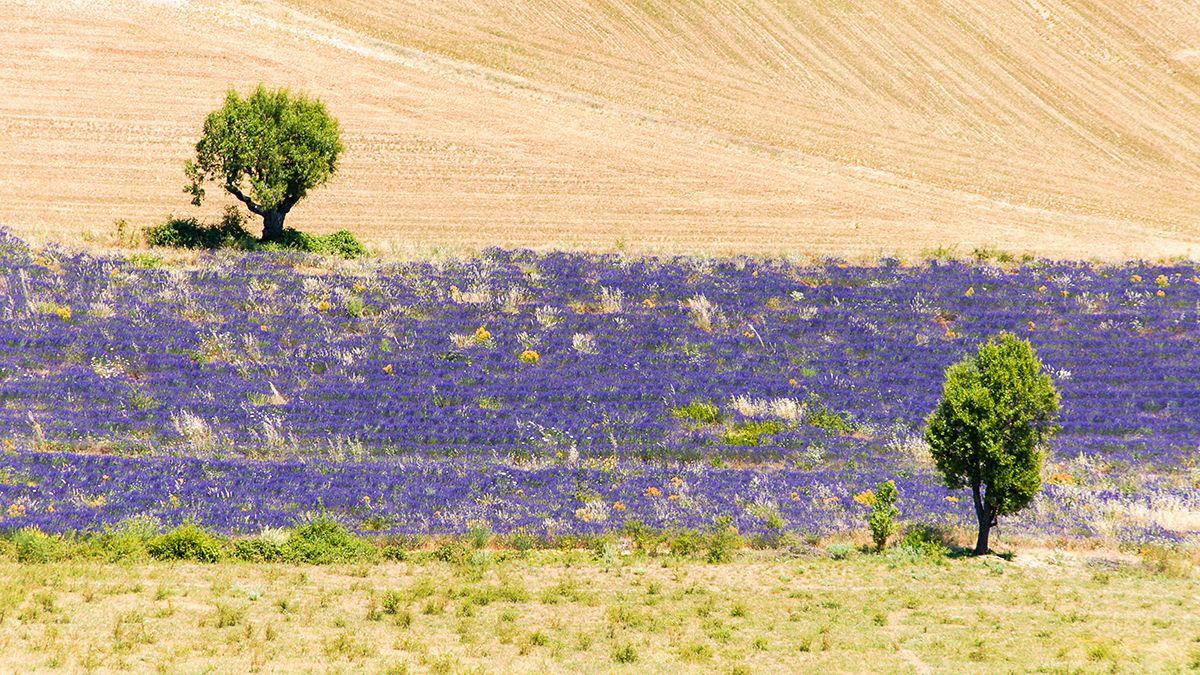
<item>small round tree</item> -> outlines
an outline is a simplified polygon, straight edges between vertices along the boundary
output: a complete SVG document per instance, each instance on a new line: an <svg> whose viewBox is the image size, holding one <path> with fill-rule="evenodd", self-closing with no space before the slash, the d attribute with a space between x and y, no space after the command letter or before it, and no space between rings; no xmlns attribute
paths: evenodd
<svg viewBox="0 0 1200 675"><path fill-rule="evenodd" d="M335 173L339 156L343 150L338 122L329 115L323 103L283 89L271 91L260 85L248 98L242 98L234 89L228 92L223 107L211 113L204 122L202 137L196 146L196 160L186 162L185 171L191 182L184 190L193 196L192 203L199 206L205 197L204 182L212 180L242 202L253 213L263 218L262 241L276 241L282 237L284 220L294 205L312 189L326 182Z"/></svg>
<svg viewBox="0 0 1200 675"><path fill-rule="evenodd" d="M971 488L979 526L975 555L987 554L990 528L996 525L999 516L1015 513L1028 505L1040 489L1044 444L1058 430L1053 420L1060 406L1060 398L1049 375L1042 373L1042 366L1031 344L1009 333L1004 333L980 346L977 354L951 366L946 370L943 399L930 417L925 435L935 462L950 489Z"/></svg>

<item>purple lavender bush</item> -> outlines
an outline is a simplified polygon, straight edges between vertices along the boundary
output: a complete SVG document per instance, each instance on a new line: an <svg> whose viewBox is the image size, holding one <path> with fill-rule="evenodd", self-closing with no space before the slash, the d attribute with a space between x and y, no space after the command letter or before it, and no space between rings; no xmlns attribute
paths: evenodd
<svg viewBox="0 0 1200 675"><path fill-rule="evenodd" d="M327 262L299 254L207 254L185 268L28 245L6 233L0 238L0 529L93 530L135 515L155 516L166 526L192 520L224 532L253 532L324 512L365 533L458 533L474 527L539 535L590 534L621 530L628 521L659 528L703 528L726 516L744 534L778 529L820 535L862 527L864 512L853 496L884 480L895 480L910 518L948 527L972 522L971 497L942 487L922 438L923 423L938 402L942 372L988 337L1005 330L1032 341L1062 395L1061 433L1053 442L1042 496L1001 530L1032 535L1184 540L1197 537L1198 492L1200 280L1195 265L1101 264L1037 261L1014 268L963 262L798 265L763 259L646 258L492 250L472 259L393 264Z"/></svg>

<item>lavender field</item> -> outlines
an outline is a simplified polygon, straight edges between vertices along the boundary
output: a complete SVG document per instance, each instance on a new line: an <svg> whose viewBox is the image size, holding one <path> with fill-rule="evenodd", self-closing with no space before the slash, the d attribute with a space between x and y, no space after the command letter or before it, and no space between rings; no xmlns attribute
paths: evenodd
<svg viewBox="0 0 1200 675"><path fill-rule="evenodd" d="M930 463L921 430L941 394L943 369L1001 330L1031 340L1063 395L1062 431L1052 444L1042 496L1023 515L1002 521L999 532L1035 537L1093 537L1123 543L1200 539L1200 271L1194 265L946 262L805 266L763 259L650 259L494 250L472 259L397 264L328 262L296 254L212 254L164 268L154 256L106 257L59 248L33 249L9 234L0 237L0 529L94 530L132 516L151 515L167 526L191 520L228 533L251 533L324 512L364 533L460 533L473 527L543 536L603 533L635 521L659 528L706 528L726 517L744 533L822 535L860 528L866 509L854 497L881 480L895 479L906 520L954 527L973 523L969 494L946 490Z"/></svg>

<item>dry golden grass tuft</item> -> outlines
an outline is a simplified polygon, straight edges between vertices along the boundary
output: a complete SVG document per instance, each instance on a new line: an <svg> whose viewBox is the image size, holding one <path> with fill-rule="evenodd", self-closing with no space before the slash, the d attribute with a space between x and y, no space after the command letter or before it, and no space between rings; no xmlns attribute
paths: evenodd
<svg viewBox="0 0 1200 675"><path fill-rule="evenodd" d="M620 242L632 252L798 253L870 256L954 245L963 253L980 246L1071 257L1200 257L1196 188L1200 181L1200 7L1189 0L1142 3L1056 0L952 2L935 4L711 0L697 3L571 0L512 3L498 0L261 0L250 4L230 0L0 0L5 61L0 71L0 221L27 236L62 239L107 231L118 217L138 226L188 211L181 169L203 119L230 86L246 89L259 81L301 88L324 99L343 124L349 146L340 175L295 210L290 224L319 232L348 227L381 251L402 254L491 245L610 249Z"/></svg>

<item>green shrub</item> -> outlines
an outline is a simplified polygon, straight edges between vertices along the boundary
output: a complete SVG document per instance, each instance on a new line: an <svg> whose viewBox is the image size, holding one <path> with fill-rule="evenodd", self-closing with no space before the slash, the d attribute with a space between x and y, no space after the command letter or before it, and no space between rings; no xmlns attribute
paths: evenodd
<svg viewBox="0 0 1200 675"><path fill-rule="evenodd" d="M722 417L720 409L714 404L710 402L696 400L691 402L685 406L671 408L672 417L689 419L700 424L712 424L720 422Z"/></svg>
<svg viewBox="0 0 1200 675"><path fill-rule="evenodd" d="M18 561L24 563L43 563L55 561L65 557L65 546L62 537L57 535L49 535L36 528L24 528L13 534L13 542L16 552Z"/></svg>
<svg viewBox="0 0 1200 675"><path fill-rule="evenodd" d="M708 536L706 561L713 564L718 564L731 562L735 553L742 548L744 543L736 528L732 524L732 519L726 515L717 519L713 532Z"/></svg>
<svg viewBox="0 0 1200 675"><path fill-rule="evenodd" d="M832 560L844 560L850 558L854 553L855 549L853 545L843 542L831 543L826 547L826 551Z"/></svg>
<svg viewBox="0 0 1200 675"><path fill-rule="evenodd" d="M684 557L690 557L696 555L702 550L704 543L703 536L694 530L682 530L675 533L670 542L670 550L673 555Z"/></svg>
<svg viewBox="0 0 1200 675"><path fill-rule="evenodd" d="M170 218L161 224L144 229L146 243L151 246L190 249L242 248L252 248L256 240L244 228L246 218L234 207L229 207L218 224L203 224L195 218Z"/></svg>
<svg viewBox="0 0 1200 675"><path fill-rule="evenodd" d="M757 446L761 444L762 437L781 433L786 427L782 421L772 419L768 420L757 420L740 423L735 425L724 433L723 438L726 444L736 446Z"/></svg>
<svg viewBox="0 0 1200 675"><path fill-rule="evenodd" d="M638 655L635 647L631 644L624 644L613 651L613 660L618 663L626 664L638 661Z"/></svg>
<svg viewBox="0 0 1200 675"><path fill-rule="evenodd" d="M639 552L652 555L656 554L659 547L666 539L666 535L662 532L636 520L625 521L624 527L625 533L631 538L634 548Z"/></svg>
<svg viewBox="0 0 1200 675"><path fill-rule="evenodd" d="M246 219L236 207L229 207L219 223L213 224L202 223L197 218L170 218L161 224L144 229L145 240L148 246L190 249L207 249L232 248L248 251L271 250L297 251L325 255L335 255L350 259L367 256L367 249L349 231L343 230L327 235L313 235L286 227L278 241L262 243L245 229ZM152 256L141 254L147 260Z"/></svg>
<svg viewBox="0 0 1200 675"><path fill-rule="evenodd" d="M472 552L471 547L465 542L458 539L452 539L444 542L435 549L433 557L440 561L458 565L465 565L470 557Z"/></svg>
<svg viewBox="0 0 1200 675"><path fill-rule="evenodd" d="M281 237L277 242L261 245L264 250L292 250L325 255L335 255L349 259L364 257L368 254L365 246L355 238L353 234L345 230L341 230L328 235L313 235L290 228L285 228Z"/></svg>
<svg viewBox="0 0 1200 675"><path fill-rule="evenodd" d="M295 529L283 545L283 558L288 561L315 564L349 563L373 561L379 557L379 551L371 542L350 532L345 526L330 518L320 517Z"/></svg>
<svg viewBox="0 0 1200 675"><path fill-rule="evenodd" d="M232 546L231 557L237 560L248 562L281 562L284 558L284 546L280 543L269 538L257 537L237 540Z"/></svg>
<svg viewBox="0 0 1200 675"><path fill-rule="evenodd" d="M885 548L888 538L895 532L897 525L895 521L900 512L895 503L899 496L898 491L893 481L880 482L873 492L873 496L870 502L872 510L868 523L876 550L881 551Z"/></svg>
<svg viewBox="0 0 1200 675"><path fill-rule="evenodd" d="M217 538L202 528L194 524L185 524L154 538L148 543L147 550L151 556L159 560L185 560L211 563L220 560L222 553L221 543Z"/></svg>
<svg viewBox="0 0 1200 675"><path fill-rule="evenodd" d="M157 518L142 515L126 518L113 525L107 527L102 531L91 536L88 542L92 554L111 562L141 560L148 556L148 543L157 536L161 528L161 523Z"/></svg>
<svg viewBox="0 0 1200 675"><path fill-rule="evenodd" d="M912 552L922 557L931 558L943 558L949 555L951 549L946 545L944 533L930 525L918 524L908 528L899 546Z"/></svg>

